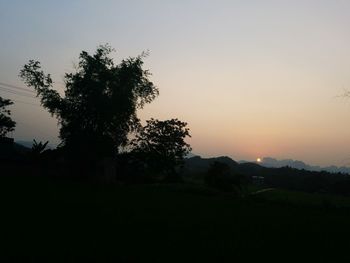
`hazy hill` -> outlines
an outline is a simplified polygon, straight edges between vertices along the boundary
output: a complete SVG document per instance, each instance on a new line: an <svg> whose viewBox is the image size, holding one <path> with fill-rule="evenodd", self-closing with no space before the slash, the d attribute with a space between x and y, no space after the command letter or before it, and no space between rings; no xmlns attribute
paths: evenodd
<svg viewBox="0 0 350 263"><path fill-rule="evenodd" d="M29 141L21 140L17 140L19 141L15 141L15 143L25 147L31 149L34 143L34 141ZM48 143L47 147L45 148L48 149L55 149L57 146L57 144ZM37 140L38 143L41 140ZM44 140L43 142L45 142Z"/></svg>
<svg viewBox="0 0 350 263"><path fill-rule="evenodd" d="M20 144L14 142L12 143L8 143L0 142L0 160L12 160L21 159L26 153L30 151L30 148L24 146Z"/></svg>
<svg viewBox="0 0 350 263"><path fill-rule="evenodd" d="M15 141L15 143L25 147L27 148L31 148L33 144L33 141L29 141L19 140L17 141Z"/></svg>
<svg viewBox="0 0 350 263"><path fill-rule="evenodd" d="M264 184L269 187L274 187L293 190L311 192L333 193L343 195L350 195L350 177L348 174L340 173L332 173L325 171L315 171L307 170L300 162L295 162L298 168L293 168L290 166L286 166L278 168L272 167L265 167L256 163L238 163L228 157L204 158L197 156L185 160L184 173L186 175L197 179L198 180L203 179L211 163L218 161L226 163L231 167L232 171L245 176L249 181L253 180L252 176L260 176L264 177Z"/></svg>
<svg viewBox="0 0 350 263"><path fill-rule="evenodd" d="M196 175L205 174L212 163L217 162L221 162L226 164L234 171L247 176L262 175L266 173L266 170L270 170L269 169L258 164L246 162L247 163L239 163L235 161L229 157L225 156L209 158L202 158L199 156L189 158L185 159L184 173L188 175Z"/></svg>
<svg viewBox="0 0 350 263"><path fill-rule="evenodd" d="M302 169L310 171L325 171L333 173L343 173L350 174L350 167L342 166L341 167L335 166L326 166L328 167L314 166L310 165L298 160L289 159L279 160L274 158L268 157L264 157L261 163L259 163L263 166L270 168L279 168L288 166L289 167L298 169Z"/></svg>
<svg viewBox="0 0 350 263"><path fill-rule="evenodd" d="M230 158L226 156L217 157L211 158L202 158L199 156L195 156L190 158L185 159L185 163L184 168L186 174L197 174L206 173L206 172L211 164L216 161L222 162L227 164L228 165L233 169L235 169L238 165L238 163Z"/></svg>

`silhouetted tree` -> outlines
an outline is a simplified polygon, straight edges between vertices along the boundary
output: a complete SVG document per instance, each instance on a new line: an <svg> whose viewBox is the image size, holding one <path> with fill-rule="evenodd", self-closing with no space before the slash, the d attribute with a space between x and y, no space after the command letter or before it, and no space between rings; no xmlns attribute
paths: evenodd
<svg viewBox="0 0 350 263"><path fill-rule="evenodd" d="M34 88L41 100L42 105L53 115L57 117L60 125L60 137L65 148L74 154L84 155L88 154L92 158L111 156L118 152L119 148L126 145L128 141L128 134L136 129L141 124L136 114L137 109L141 108L147 103L151 102L158 94L158 90L149 79L150 73L143 69L143 54L135 58L128 58L115 65L110 55L113 50L109 45L97 47L95 54L91 55L84 51L80 54L78 66L75 73L65 73L65 81L66 89L63 97L53 88L53 83L50 74L45 74L41 69L40 62L32 60L22 68L20 75L27 85Z"/></svg>
<svg viewBox="0 0 350 263"><path fill-rule="evenodd" d="M47 141L44 143L43 144L40 140L39 144L34 138L33 143L31 150L31 154L35 155L39 155L43 153L45 150L48 143L48 141Z"/></svg>
<svg viewBox="0 0 350 263"><path fill-rule="evenodd" d="M16 123L10 118L11 113L9 109L6 108L14 103L12 101L8 99L2 99L4 98L0 97L0 137L5 137L8 132L14 131L14 130Z"/></svg>
<svg viewBox="0 0 350 263"><path fill-rule="evenodd" d="M147 165L149 165L152 170L158 172L164 172L170 175L174 174L176 166L182 164L183 158L192 150L189 144L185 142L185 137L190 137L189 130L186 122L183 122L177 119L173 119L161 121L152 118L152 119L146 121L146 125L144 127L140 128L131 144L132 144L133 152L141 154L145 157Z"/></svg>

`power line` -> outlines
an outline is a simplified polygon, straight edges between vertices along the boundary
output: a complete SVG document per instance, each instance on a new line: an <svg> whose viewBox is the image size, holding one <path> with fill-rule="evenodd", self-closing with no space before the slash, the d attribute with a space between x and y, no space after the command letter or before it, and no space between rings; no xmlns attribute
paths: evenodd
<svg viewBox="0 0 350 263"><path fill-rule="evenodd" d="M31 95L16 91L11 90L1 86L1 82L0 84L0 91L8 92L9 93L20 96L31 98L37 98ZM42 107L38 104L32 103L19 100L11 99L11 100L16 102L19 103L35 106L40 107Z"/></svg>
<svg viewBox="0 0 350 263"><path fill-rule="evenodd" d="M35 96L28 94L27 94L23 92L15 91L2 86L0 86L0 90L8 93L14 94L20 96L32 98L36 98Z"/></svg>
<svg viewBox="0 0 350 263"><path fill-rule="evenodd" d="M9 84L1 82L0 81L0 85L11 88L16 89L27 92L31 93L36 94L35 91L24 88Z"/></svg>
<svg viewBox="0 0 350 263"><path fill-rule="evenodd" d="M42 107L38 104L37 104L26 102L19 100L11 100L17 103L20 103L29 105L33 106Z"/></svg>

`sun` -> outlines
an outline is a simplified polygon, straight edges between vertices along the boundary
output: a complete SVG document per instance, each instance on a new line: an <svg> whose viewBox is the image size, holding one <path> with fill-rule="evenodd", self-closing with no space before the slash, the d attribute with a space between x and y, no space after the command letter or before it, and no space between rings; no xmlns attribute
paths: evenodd
<svg viewBox="0 0 350 263"><path fill-rule="evenodd" d="M256 160L257 163L261 163L262 161L262 159L258 157Z"/></svg>

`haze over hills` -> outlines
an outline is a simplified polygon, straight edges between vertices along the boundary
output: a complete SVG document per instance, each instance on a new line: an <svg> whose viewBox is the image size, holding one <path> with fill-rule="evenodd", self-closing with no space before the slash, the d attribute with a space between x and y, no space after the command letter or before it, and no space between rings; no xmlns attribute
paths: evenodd
<svg viewBox="0 0 350 263"><path fill-rule="evenodd" d="M302 161L290 159L286 159L280 160L270 157L265 157L258 163L262 166L269 168L279 168L288 166L289 167L297 169L302 169L310 171L325 171L333 173L343 173L350 174L350 167L342 166L340 167L332 165L333 166L320 167L322 166L315 166L307 164ZM248 161L240 161L240 163L244 163Z"/></svg>
<svg viewBox="0 0 350 263"><path fill-rule="evenodd" d="M238 161L238 165L239 164L246 164L244 163L256 164L268 168L276 168L289 167L301 170L314 171L319 172L324 171L332 173L337 173L350 174L350 167L346 166L336 166L334 165L322 167L323 166L311 165L307 164L303 161L290 159L284 159L280 160L275 158L269 157L262 157L261 162L242 160ZM208 168L210 164L215 161L220 161L229 164L229 166L236 166L233 164L237 164L237 162L230 158L231 157L224 156L208 158L203 158L195 154L191 153L186 157L187 163L193 165L197 168L200 168L196 166L201 166L200 170L204 170Z"/></svg>
<svg viewBox="0 0 350 263"><path fill-rule="evenodd" d="M323 166L311 165L307 164L303 161L290 159L284 159L280 160L275 158L269 157L263 157L259 163L245 160L238 161L239 164L250 163L255 163L267 168L276 168L289 167L301 170L314 171L318 172L322 171L326 171L332 173L337 173L350 174L350 167L344 166L336 166L334 165L322 167ZM208 169L210 164L215 161L220 161L228 164L232 167L238 164L229 157L225 156L216 157L210 158L202 158L198 155L190 153L186 157L187 161L187 165L191 167L190 169L199 170L203 172ZM18 145L26 147L30 149L34 141L15 141ZM52 149L56 147L53 145L48 145L48 148Z"/></svg>

